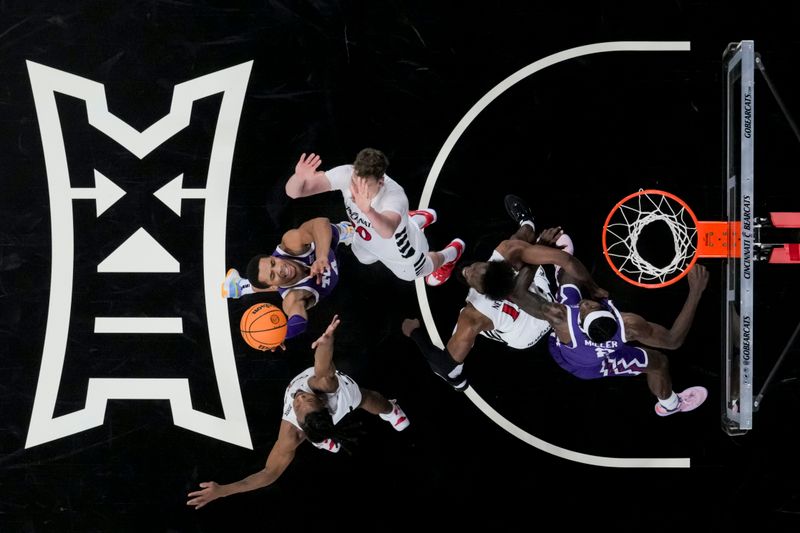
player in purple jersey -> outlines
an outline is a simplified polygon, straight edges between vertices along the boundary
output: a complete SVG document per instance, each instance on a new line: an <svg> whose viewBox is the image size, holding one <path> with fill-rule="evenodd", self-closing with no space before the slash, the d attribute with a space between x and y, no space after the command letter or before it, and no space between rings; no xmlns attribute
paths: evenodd
<svg viewBox="0 0 800 533"><path fill-rule="evenodd" d="M701 265L696 265L688 274L689 292L686 302L670 329L648 321L636 314L620 312L608 298L592 299L583 298L579 286L585 280L578 280L562 269L557 275L559 286L558 302L550 302L527 289L537 270L530 265L522 269L513 281L514 288L509 298L524 311L549 323L553 330L549 342L549 351L557 364L580 379L592 379L616 376L646 375L649 388L658 399L654 409L660 417L695 409L706 400L707 390L697 385L677 394L673 390L667 357L655 348L675 350L683 344L692 322L702 294L708 283L708 271ZM634 346L630 343L637 343L645 346Z"/></svg>
<svg viewBox="0 0 800 533"><path fill-rule="evenodd" d="M235 298L256 292L279 292L283 300L283 309L288 318L287 338L292 338L306 330L308 317L307 310L329 295L338 283L339 273L335 250L340 243L347 244L352 241L353 227L348 221L332 225L327 218L321 217L306 221L298 228L287 231L273 253L256 255L249 262L247 268L247 278L242 278L237 270L230 269L222 286L223 297Z"/></svg>

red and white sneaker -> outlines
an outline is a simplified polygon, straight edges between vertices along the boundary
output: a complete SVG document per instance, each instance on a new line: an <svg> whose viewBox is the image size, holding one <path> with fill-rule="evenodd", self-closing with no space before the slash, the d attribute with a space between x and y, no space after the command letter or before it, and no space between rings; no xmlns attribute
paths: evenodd
<svg viewBox="0 0 800 533"><path fill-rule="evenodd" d="M443 284L448 280L452 273L456 264L464 252L465 244L463 240L456 238L446 247L454 247L457 253L456 258L452 261L445 263L438 269L426 277L426 283L430 286L437 286Z"/></svg>
<svg viewBox="0 0 800 533"><path fill-rule="evenodd" d="M655 411L658 416L669 416L676 413L692 411L698 407L706 400L708 393L707 389L701 386L695 386L689 388L678 394L679 402L675 409L668 410L658 401L655 406Z"/></svg>
<svg viewBox="0 0 800 533"><path fill-rule="evenodd" d="M412 220L412 222L417 223L414 219L415 216L420 216L424 218L424 221L421 225L417 224L422 231L429 226L437 221L437 214L435 210L431 209L422 209L420 210L412 210L407 213Z"/></svg>
<svg viewBox="0 0 800 533"><path fill-rule="evenodd" d="M326 439L317 443L312 442L313 445L318 448L332 453L337 453L340 449L340 443L330 438Z"/></svg>
<svg viewBox="0 0 800 533"><path fill-rule="evenodd" d="M392 412L385 414L379 414L380 418L389 422L396 431L402 431L410 425L410 422L401 408L397 404L397 400L392 399L388 400L392 405Z"/></svg>

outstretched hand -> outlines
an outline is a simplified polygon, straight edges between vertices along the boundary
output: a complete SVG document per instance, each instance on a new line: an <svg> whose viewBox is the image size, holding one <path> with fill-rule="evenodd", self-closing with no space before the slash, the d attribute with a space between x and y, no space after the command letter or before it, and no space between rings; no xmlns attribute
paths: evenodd
<svg viewBox="0 0 800 533"><path fill-rule="evenodd" d="M350 189L353 199L357 206L362 212L367 213L371 207L371 203L374 198L375 194L371 193L366 178L360 177L355 177L351 182Z"/></svg>
<svg viewBox="0 0 800 533"><path fill-rule="evenodd" d="M421 327L420 319L413 318L415 319L404 319L402 323L401 328L403 334L409 338L413 331Z"/></svg>
<svg viewBox="0 0 800 533"><path fill-rule="evenodd" d="M690 288L690 290L701 294L706 288L709 278L708 270L703 265L695 264L693 268L689 271L687 278Z"/></svg>
<svg viewBox="0 0 800 533"><path fill-rule="evenodd" d="M187 495L190 499L186 502L188 506L194 506L197 510L210 502L222 496L221 490L219 486L216 482L211 481L209 482L203 482L199 484L202 490L192 492Z"/></svg>
<svg viewBox="0 0 800 533"><path fill-rule="evenodd" d="M560 226L553 228L547 228L540 233L536 241L536 244L547 246L559 249L563 249L567 247L566 243L561 245L556 244L558 240L564 233Z"/></svg>
<svg viewBox="0 0 800 533"><path fill-rule="evenodd" d="M312 343L311 348L315 349L319 346L331 343L333 339L334 332L341 322L337 315L334 315L331 323L317 340Z"/></svg>
<svg viewBox="0 0 800 533"><path fill-rule="evenodd" d="M322 161L318 155L311 153L307 156L303 153L295 167L295 175L304 179L310 178L321 172L317 170Z"/></svg>
<svg viewBox="0 0 800 533"><path fill-rule="evenodd" d="M310 271L311 275L316 277L316 283L322 285L323 275L330 270L330 265L327 257L318 257L311 266Z"/></svg>

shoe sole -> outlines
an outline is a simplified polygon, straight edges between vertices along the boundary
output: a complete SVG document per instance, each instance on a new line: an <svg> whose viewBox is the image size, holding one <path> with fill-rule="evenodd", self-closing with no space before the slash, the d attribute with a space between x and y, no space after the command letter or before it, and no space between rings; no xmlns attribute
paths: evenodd
<svg viewBox="0 0 800 533"><path fill-rule="evenodd" d="M231 268L226 273L225 279L222 284L221 287L221 292L222 298L226 298L225 299L229 298L228 293L227 289L226 291L226 286L228 278L235 269Z"/></svg>
<svg viewBox="0 0 800 533"><path fill-rule="evenodd" d="M518 220L513 211L512 206L515 203L521 204L527 208L530 213L530 209L527 205L521 198L514 195L506 195L504 202L505 208L509 216L517 223L521 223L521 220Z"/></svg>
<svg viewBox="0 0 800 533"><path fill-rule="evenodd" d="M664 411L663 413L659 411L660 403L657 402L654 408L657 415L661 417L670 416L677 413L689 412L694 410L704 403L708 395L707 389L701 386L694 386L696 387L691 387L679 393L679 396L685 395L691 392L696 403L690 406L684 401L680 403L678 408L672 411Z"/></svg>

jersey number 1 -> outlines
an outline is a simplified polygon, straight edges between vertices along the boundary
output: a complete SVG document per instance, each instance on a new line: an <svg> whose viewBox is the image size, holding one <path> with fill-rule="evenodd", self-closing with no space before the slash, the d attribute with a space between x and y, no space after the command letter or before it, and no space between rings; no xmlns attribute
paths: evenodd
<svg viewBox="0 0 800 533"><path fill-rule="evenodd" d="M519 310L513 307L508 304L503 304L501 311L506 314L510 316L511 316L514 321L518 318L519 314Z"/></svg>

